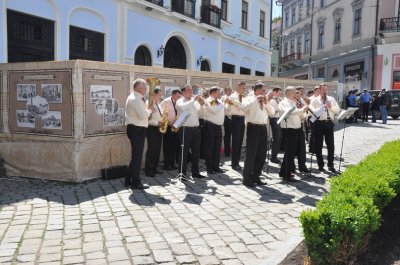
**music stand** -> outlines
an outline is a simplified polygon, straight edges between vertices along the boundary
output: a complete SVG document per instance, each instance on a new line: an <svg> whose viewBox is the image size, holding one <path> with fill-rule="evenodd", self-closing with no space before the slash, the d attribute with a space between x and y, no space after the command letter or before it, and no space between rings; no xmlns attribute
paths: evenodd
<svg viewBox="0 0 400 265"><path fill-rule="evenodd" d="M182 179L183 180L194 182L192 177L188 177L182 173L183 169L183 158L184 150L185 130L185 126L183 126L186 122L188 118L189 118L191 114L187 111L185 111L181 113L179 117L173 125L174 128L178 129L182 128L182 137L181 150L180 169L179 174L171 181L174 182L178 182L182 183Z"/></svg>
<svg viewBox="0 0 400 265"><path fill-rule="evenodd" d="M284 156L285 158L284 164L285 162L285 176L288 177L287 171L288 171L287 153L288 143L287 126L287 118L296 108L297 107L293 106L292 107L284 112L282 116L278 119L277 124L280 125L280 124L284 119L286 123L285 144L285 152Z"/></svg>
<svg viewBox="0 0 400 265"><path fill-rule="evenodd" d="M338 122L344 121L343 122L343 130L341 148L339 162L339 168L338 172L340 173L342 157L343 146L344 142L345 133L346 123L346 119L347 119L353 116L354 114L359 108L353 108L351 107L346 110L344 110L339 114L337 118Z"/></svg>

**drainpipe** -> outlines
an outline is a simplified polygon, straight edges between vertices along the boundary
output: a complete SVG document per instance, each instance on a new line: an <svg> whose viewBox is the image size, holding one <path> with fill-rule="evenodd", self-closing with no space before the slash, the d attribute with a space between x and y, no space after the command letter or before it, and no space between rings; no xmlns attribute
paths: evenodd
<svg viewBox="0 0 400 265"><path fill-rule="evenodd" d="M375 53L377 49L377 43L378 25L379 21L380 23L379 16L379 7L380 9L379 3L380 5L380 0L377 0L376 7L376 16L375 33L372 45L371 46L371 57L372 55L371 62L371 80L370 89L378 89L375 87L374 81L375 83L375 68L376 64L375 59Z"/></svg>
<svg viewBox="0 0 400 265"><path fill-rule="evenodd" d="M310 26L311 24L310 35L310 46L309 59L309 63L308 80L311 80L312 72L311 64L312 58L311 59L312 54L313 40L313 25L314 7L314 0L312 0L311 3L311 19Z"/></svg>

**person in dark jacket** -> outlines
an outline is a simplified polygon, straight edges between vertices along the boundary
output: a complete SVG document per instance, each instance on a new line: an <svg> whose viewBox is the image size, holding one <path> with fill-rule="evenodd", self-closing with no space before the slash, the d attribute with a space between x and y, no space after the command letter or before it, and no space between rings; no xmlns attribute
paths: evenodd
<svg viewBox="0 0 400 265"><path fill-rule="evenodd" d="M376 112L379 111L380 105L376 95L372 95L371 107L372 123L376 123Z"/></svg>

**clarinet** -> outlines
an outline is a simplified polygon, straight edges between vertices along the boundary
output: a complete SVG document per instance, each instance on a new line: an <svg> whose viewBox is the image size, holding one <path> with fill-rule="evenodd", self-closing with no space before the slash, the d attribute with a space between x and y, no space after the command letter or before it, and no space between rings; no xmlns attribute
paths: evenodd
<svg viewBox="0 0 400 265"><path fill-rule="evenodd" d="M317 117L311 109L308 109L308 110L314 117L318 119L320 117ZM297 103L298 103L303 107L305 104L299 99L298 98Z"/></svg>

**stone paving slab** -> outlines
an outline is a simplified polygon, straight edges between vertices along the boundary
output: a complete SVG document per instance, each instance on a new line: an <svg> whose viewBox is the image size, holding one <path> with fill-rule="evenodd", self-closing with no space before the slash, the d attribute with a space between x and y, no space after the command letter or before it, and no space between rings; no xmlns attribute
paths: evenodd
<svg viewBox="0 0 400 265"><path fill-rule="evenodd" d="M230 160L223 159L225 173L213 175L201 180L196 179L194 183L176 184L170 182L178 172L167 172L155 178L144 178L152 187L145 191L132 191L123 187L123 179L73 184L14 177L0 178L0 264L189 264L277 264L302 240L300 223L297 218L303 210L312 208L328 189L329 174L313 170L313 176L297 175L301 181L291 184L283 183L277 174L277 164L272 164L265 168L264 179L269 185L249 190L241 184L242 174L230 169ZM390 120L388 125L366 123L347 127L344 143L342 168L357 163L367 155L377 150L384 142L399 138L400 122ZM340 125L336 125L339 129L335 132L336 164L337 169L343 132ZM314 157L314 169L317 164ZM205 171L203 163L200 168Z"/></svg>

